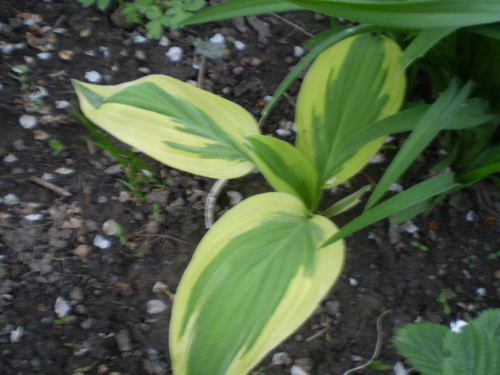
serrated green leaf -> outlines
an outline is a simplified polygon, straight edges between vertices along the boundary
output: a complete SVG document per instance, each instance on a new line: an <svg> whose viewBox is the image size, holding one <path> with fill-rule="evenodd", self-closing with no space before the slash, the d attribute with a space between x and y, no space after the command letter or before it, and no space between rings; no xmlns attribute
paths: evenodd
<svg viewBox="0 0 500 375"><path fill-rule="evenodd" d="M444 360L448 355L444 347L444 341L447 334L451 332L447 327L437 324L422 322L423 323L409 324L396 330L396 337L391 341L400 354L406 357L408 362L418 371L427 375L443 375L442 370L442 364Z"/></svg>
<svg viewBox="0 0 500 375"><path fill-rule="evenodd" d="M286 193L268 193L249 198L225 214L208 232L198 247L188 268L184 274L176 293L170 328L170 347L173 371L177 375L221 374L228 375L242 375L247 373L266 353L292 333L310 314L340 274L344 259L344 245L342 241L321 250L319 246L329 234L337 230L333 223L321 216L311 216L300 200Z"/></svg>
<svg viewBox="0 0 500 375"><path fill-rule="evenodd" d="M172 78L158 75L151 75L135 81L115 86L99 86L73 81L83 113L93 122L117 138L165 164L196 174L214 178L233 178L241 176L255 168L243 144L244 136L260 134L259 129L253 116L236 104Z"/></svg>
<svg viewBox="0 0 500 375"><path fill-rule="evenodd" d="M263 175L276 191L288 193L293 195L300 199L311 211L315 210L321 196L321 189L318 176L308 161L302 155L298 150L288 143L279 139L266 136L259 135L246 137L246 141L250 150L250 156Z"/></svg>
<svg viewBox="0 0 500 375"><path fill-rule="evenodd" d="M299 6L291 4L283 0L254 0L250 1L246 0L230 0L211 6L200 11L186 19L180 26L184 26L203 23L216 21L231 18L277 12L285 12L299 10L303 10L303 8Z"/></svg>
<svg viewBox="0 0 500 375"><path fill-rule="evenodd" d="M149 39L154 40L160 39L163 33L163 28L162 19L158 18L151 21L147 22L145 26L147 31L146 37Z"/></svg>
<svg viewBox="0 0 500 375"><path fill-rule="evenodd" d="M396 43L385 37L374 37L368 34L364 34L343 40L321 53L310 68L302 84L297 101L295 124L297 129L296 146L316 169L320 176L320 182L326 187L334 186L348 179L365 166L384 141L385 136L374 140L356 150L345 152L350 146L350 139L367 129L375 122L398 111L403 100L406 83L405 77L400 72L399 58L402 52Z"/></svg>
<svg viewBox="0 0 500 375"><path fill-rule="evenodd" d="M400 29L454 28L480 24L485 24L500 21L500 2L496 0L379 0L286 0L289 2L320 13L365 23Z"/></svg>
<svg viewBox="0 0 500 375"><path fill-rule="evenodd" d="M97 0L97 6L99 10L106 10L110 7L112 0Z"/></svg>

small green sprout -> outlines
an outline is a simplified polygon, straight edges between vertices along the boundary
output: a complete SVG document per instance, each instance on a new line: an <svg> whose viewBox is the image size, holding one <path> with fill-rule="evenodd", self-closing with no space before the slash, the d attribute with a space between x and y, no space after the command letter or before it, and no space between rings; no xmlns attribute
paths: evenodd
<svg viewBox="0 0 500 375"><path fill-rule="evenodd" d="M452 312L451 306L449 304L448 299L444 293L445 292L449 290L447 289L441 289L441 292L436 300L438 302L442 304L443 306L443 310L445 314L450 315Z"/></svg>
<svg viewBox="0 0 500 375"><path fill-rule="evenodd" d="M375 370L381 371L390 370L392 367L378 360L374 360L374 361L370 363L369 368Z"/></svg>
<svg viewBox="0 0 500 375"><path fill-rule="evenodd" d="M498 251L494 253L490 253L488 256L488 259L493 260L498 259L496 258L500 258L500 251Z"/></svg>
<svg viewBox="0 0 500 375"><path fill-rule="evenodd" d="M59 140L55 139L51 139L50 141L49 139L49 146L53 151L52 155L55 156L59 156L66 148Z"/></svg>
<svg viewBox="0 0 500 375"><path fill-rule="evenodd" d="M411 241L411 245L412 245L418 248L423 251L427 252L431 252L430 251L429 247L426 246L416 241Z"/></svg>

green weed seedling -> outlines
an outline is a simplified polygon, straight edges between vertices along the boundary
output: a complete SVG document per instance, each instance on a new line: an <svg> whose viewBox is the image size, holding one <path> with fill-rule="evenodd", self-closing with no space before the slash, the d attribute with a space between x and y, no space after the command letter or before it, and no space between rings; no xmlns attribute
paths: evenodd
<svg viewBox="0 0 500 375"><path fill-rule="evenodd" d="M163 33L165 27L172 29L178 28L180 23L191 15L191 12L197 11L206 6L206 0L135 0L131 2L126 2L119 0L116 1L123 7L122 12L125 16L127 21L141 25L144 25L147 31L146 37L149 39L160 39ZM79 0L77 1L85 7L97 6L101 10L107 10L111 5L113 0Z"/></svg>
<svg viewBox="0 0 500 375"><path fill-rule="evenodd" d="M442 304L444 313L448 315L449 315L453 312L452 311L451 307L446 296L443 292L445 292L449 290L447 289L442 289L441 292L436 300L438 302Z"/></svg>
<svg viewBox="0 0 500 375"><path fill-rule="evenodd" d="M471 375L486 374L491 375L500 373L500 362L497 357L500 350L500 309L491 309L483 311L478 317L467 322L458 321L451 324L451 329L442 325L425 322L410 324L396 330L396 336L392 341L398 352L403 355L415 370L423 375Z"/></svg>
<svg viewBox="0 0 500 375"><path fill-rule="evenodd" d="M500 251L498 251L494 253L490 253L488 256L488 259L492 260L499 259L500 257Z"/></svg>
<svg viewBox="0 0 500 375"><path fill-rule="evenodd" d="M418 248L419 249L425 252L430 252L430 248L425 245L422 244L416 241L411 241L411 245Z"/></svg>
<svg viewBox="0 0 500 375"><path fill-rule="evenodd" d="M53 151L52 155L55 156L59 156L66 148L59 140L55 139L51 139L50 141L49 139L49 146Z"/></svg>
<svg viewBox="0 0 500 375"><path fill-rule="evenodd" d="M25 93L29 90L30 84L29 79L27 75L29 73L30 69L27 65L15 65L17 66L13 66L10 72L8 72L8 75L12 78L16 80L20 83L20 91L21 93Z"/></svg>
<svg viewBox="0 0 500 375"><path fill-rule="evenodd" d="M389 370L393 368L392 367L378 360L375 360L371 362L368 367L371 369L381 371Z"/></svg>

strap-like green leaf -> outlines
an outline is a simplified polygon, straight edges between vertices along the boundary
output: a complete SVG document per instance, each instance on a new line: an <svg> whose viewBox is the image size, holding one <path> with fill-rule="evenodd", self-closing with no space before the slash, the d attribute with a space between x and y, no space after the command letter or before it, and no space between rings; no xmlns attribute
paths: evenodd
<svg viewBox="0 0 500 375"><path fill-rule="evenodd" d="M399 211L404 210L439 194L460 188L462 186L454 181L453 173L448 173L437 176L418 184L403 192L383 202L371 209L365 212L360 216L346 224L340 231L326 241L322 246L327 246L349 235L391 215Z"/></svg>
<svg viewBox="0 0 500 375"><path fill-rule="evenodd" d="M229 0L222 3L206 8L187 18L181 22L181 26L184 26L209 22L231 18L277 12L283 12L299 10L304 10L301 6L291 4L283 0Z"/></svg>
<svg viewBox="0 0 500 375"><path fill-rule="evenodd" d="M401 29L450 28L456 28L473 25L490 23L500 21L500 2L496 0L374 0L286 0L292 3L317 12L360 22L376 25Z"/></svg>
<svg viewBox="0 0 500 375"><path fill-rule="evenodd" d="M451 28L447 29L429 29L421 31L416 37L404 51L400 61L402 69L406 69L414 60L423 56L437 43L445 37L457 29Z"/></svg>
<svg viewBox="0 0 500 375"><path fill-rule="evenodd" d="M404 172L425 148L437 135L453 117L459 109L465 102L470 92L472 86L471 82L467 84L459 91L459 84L457 80L453 80L450 84L449 88L443 94L426 112L406 141L390 165L367 202L365 210L374 206L379 199L381 199L388 189Z"/></svg>
<svg viewBox="0 0 500 375"><path fill-rule="evenodd" d="M444 346L444 342L446 335L451 331L446 327L441 325L423 322L422 323L410 324L396 330L396 336L392 341L399 353L407 358L408 362L418 371L427 375L443 375L442 370L442 364L447 355Z"/></svg>
<svg viewBox="0 0 500 375"><path fill-rule="evenodd" d="M321 213L322 216L329 217L335 216L352 208L361 202L361 197L367 192L371 190L371 185L366 185L360 189L335 203L330 207Z"/></svg>
<svg viewBox="0 0 500 375"><path fill-rule="evenodd" d="M403 100L406 82L404 75L400 73L399 58L402 52L396 43L385 37L374 37L368 34L364 34L343 40L321 53L310 68L301 87L297 102L295 123L297 130L297 147L317 170L320 176L320 182L326 187L341 183L355 174L364 167L382 144L385 137L380 137L356 150L346 152L350 147L350 140L354 135L362 133L378 120L397 112Z"/></svg>
<svg viewBox="0 0 500 375"><path fill-rule="evenodd" d="M158 75L151 75L135 81L115 86L99 86L73 81L79 99L82 112L94 123L122 141L142 151L146 154L170 166L196 174L214 178L232 178L242 176L254 168L243 144L244 136L260 134L254 117L241 107L222 98L172 78Z"/></svg>
<svg viewBox="0 0 500 375"><path fill-rule="evenodd" d="M318 176L310 164L295 147L286 142L279 139L266 136L258 135L245 138L250 151L250 155L252 159L266 179L273 187L277 191L291 194L303 201L306 206L312 211L314 211L319 201L321 194L321 189Z"/></svg>
<svg viewBox="0 0 500 375"><path fill-rule="evenodd" d="M332 222L321 216L312 216L300 200L286 193L267 193L249 198L238 205L221 218L209 231L198 247L177 289L170 327L170 348L174 375L216 374L221 375L242 375L247 373L266 353L292 333L309 316L340 274L344 259L344 243L340 242L319 250L320 243L337 230Z"/></svg>

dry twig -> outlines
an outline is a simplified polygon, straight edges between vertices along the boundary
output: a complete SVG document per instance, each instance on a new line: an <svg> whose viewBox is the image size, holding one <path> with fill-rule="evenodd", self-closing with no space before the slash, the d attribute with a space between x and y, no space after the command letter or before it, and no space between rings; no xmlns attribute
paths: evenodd
<svg viewBox="0 0 500 375"><path fill-rule="evenodd" d="M72 193L71 193L64 189L56 185L38 178L39 177L30 176L29 180L38 184L56 193L66 197L72 196Z"/></svg>

